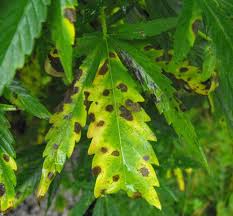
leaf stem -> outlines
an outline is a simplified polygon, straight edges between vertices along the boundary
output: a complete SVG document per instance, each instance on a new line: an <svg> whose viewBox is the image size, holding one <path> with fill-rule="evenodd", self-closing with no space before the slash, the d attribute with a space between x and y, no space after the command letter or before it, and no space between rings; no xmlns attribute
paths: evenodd
<svg viewBox="0 0 233 216"><path fill-rule="evenodd" d="M100 17L102 29L103 34L103 38L106 39L107 37L107 28L106 19L105 10L104 12L105 8L103 6L100 11Z"/></svg>

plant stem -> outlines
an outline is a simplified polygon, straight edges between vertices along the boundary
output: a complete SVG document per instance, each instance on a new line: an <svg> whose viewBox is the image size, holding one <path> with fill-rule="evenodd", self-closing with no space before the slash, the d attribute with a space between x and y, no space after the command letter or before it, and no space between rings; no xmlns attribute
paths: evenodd
<svg viewBox="0 0 233 216"><path fill-rule="evenodd" d="M100 11L101 27L102 25L103 38L106 39L107 37L107 28L106 21L106 17L104 9L106 8L102 7Z"/></svg>

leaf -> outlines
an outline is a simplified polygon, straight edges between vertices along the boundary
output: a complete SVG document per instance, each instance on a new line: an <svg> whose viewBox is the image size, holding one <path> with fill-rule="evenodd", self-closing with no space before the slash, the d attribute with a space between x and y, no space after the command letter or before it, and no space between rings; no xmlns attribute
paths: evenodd
<svg viewBox="0 0 233 216"><path fill-rule="evenodd" d="M109 29L109 36L127 40L140 39L144 39L147 37L158 35L171 29L175 27L177 23L177 18L171 17L169 18L157 19L155 20L144 22L133 24L123 24Z"/></svg>
<svg viewBox="0 0 233 216"><path fill-rule="evenodd" d="M174 47L174 55L173 59L174 63L179 64L187 55L193 45L195 41L195 35L197 34L198 30L198 25L201 21L200 10L197 5L196 1L190 0L184 0L183 3L183 8L179 16L179 17L175 34Z"/></svg>
<svg viewBox="0 0 233 216"><path fill-rule="evenodd" d="M175 95L176 91L172 86L170 80L163 75L160 67L149 59L147 56L142 53L136 48L128 43L120 41L112 41L114 47L121 51L125 51L125 55L127 56L130 61L130 65L140 74L141 80L144 84L147 89L156 97L154 102L157 108L161 114L163 113L168 123L172 125L177 134L184 144L184 148L185 152L204 167L208 169L206 158L200 145L196 134L192 124L186 115L181 111L180 106L180 102L176 99Z"/></svg>
<svg viewBox="0 0 233 216"><path fill-rule="evenodd" d="M14 158L15 154L14 150L12 146L14 140L9 130L10 125L6 118L5 118L4 114L0 109L0 212L3 212L10 208L12 208L14 204L15 191L14 188L16 184L16 178L14 172L17 168Z"/></svg>
<svg viewBox="0 0 233 216"><path fill-rule="evenodd" d="M33 49L34 39L39 36L41 30L42 22L44 22L46 18L47 10L50 0L32 0L28 1L24 0L14 0L10 1L5 0L1 1L0 16L0 32L5 34L1 34L0 41L0 95L4 87L4 86L10 83L14 76L16 69L22 67L25 59L25 55L29 55Z"/></svg>
<svg viewBox="0 0 233 216"><path fill-rule="evenodd" d="M26 111L39 118L45 119L49 118L51 114L49 112L46 107L42 104L40 102L37 98L33 96L24 88L16 81L14 81L5 89L4 94L4 96L9 99L10 102L14 104L21 109Z"/></svg>
<svg viewBox="0 0 233 216"><path fill-rule="evenodd" d="M228 16L227 16L222 8L226 4L230 4L231 1L228 0L224 1L218 1L220 0L213 1L199 0L198 3L199 6L202 10L203 15L205 19L207 28L210 35L213 41L213 45L216 51L216 56L218 60L219 82L220 84L217 92L217 96L221 103L222 109L225 114L227 120L230 127L233 128L233 82L232 69L233 49L233 45L232 41L233 35L233 31L232 22Z"/></svg>
<svg viewBox="0 0 233 216"><path fill-rule="evenodd" d="M75 36L75 28L74 24L76 20L76 13L75 6L77 6L77 1L75 0L56 0L58 1L53 1L51 9L53 10L51 19L52 19L51 23L52 31L52 37L55 43L57 49L68 81L71 82L73 78L72 69L72 45L74 44Z"/></svg>
<svg viewBox="0 0 233 216"><path fill-rule="evenodd" d="M49 186L51 182L54 178L57 172L60 173L63 167L66 160L66 157L70 157L73 151L76 142L80 141L81 133L81 129L85 126L87 113L86 108L88 93L85 89L91 84L92 80L93 73L96 69L99 63L99 51L100 49L97 45L97 48L93 50L85 60L77 72L77 76L76 80L73 85L71 90L64 100L64 104L61 111L56 113L51 117L50 121L53 125L46 136L47 144L46 148L43 154L45 158L43 166L41 179L37 193L37 197L43 197L47 191Z"/></svg>
<svg viewBox="0 0 233 216"><path fill-rule="evenodd" d="M94 154L92 166L93 174L97 176L94 192L95 197L99 197L105 194L117 193L120 190L127 192L128 196L136 198L141 196L149 203L160 209L161 207L157 194L154 187L159 185L155 172L153 168L152 164L158 165L158 161L151 145L148 141L155 141L156 137L145 122L151 121L149 117L141 107L138 102L144 102L143 98L137 91L135 82L130 76L114 50L108 47L108 43L106 42L100 64L90 92L89 99L92 103L88 112L91 117L92 121L89 126L87 137L92 139L88 152L88 154Z"/></svg>

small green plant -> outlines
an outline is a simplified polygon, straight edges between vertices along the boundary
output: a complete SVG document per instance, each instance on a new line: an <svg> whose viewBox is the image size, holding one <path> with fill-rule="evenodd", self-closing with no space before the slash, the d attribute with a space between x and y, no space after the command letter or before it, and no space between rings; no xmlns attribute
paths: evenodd
<svg viewBox="0 0 233 216"><path fill-rule="evenodd" d="M232 183L227 186L227 182L232 182L232 167L233 91L232 65L233 53L232 1L228 0L138 1L117 1L35 0L6 1L2 0L0 10L0 189L0 211L5 212L18 206L34 192L38 200L45 199L48 192L47 207L48 209L56 198L55 208L62 212L68 203L63 196L62 191L71 191L72 196L79 196L79 200L70 211L69 215L128 215L127 209L132 211L132 215L210 215L208 208L215 208L218 215L232 215ZM222 176L220 182L213 180L218 174ZM191 197L191 186L197 189ZM211 194L207 203L205 193ZM219 196L212 198L213 192ZM132 199L127 200L125 193ZM205 186L210 179L210 186Z"/></svg>

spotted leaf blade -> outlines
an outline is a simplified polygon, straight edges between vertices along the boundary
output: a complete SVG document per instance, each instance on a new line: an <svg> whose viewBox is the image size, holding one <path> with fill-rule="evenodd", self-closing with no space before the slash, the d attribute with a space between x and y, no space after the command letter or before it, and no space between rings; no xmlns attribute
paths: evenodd
<svg viewBox="0 0 233 216"><path fill-rule="evenodd" d="M144 101L143 97L137 92L135 82L130 76L118 57L116 52L112 50L108 53L108 48L106 48L93 83L93 87L90 91L90 95L89 100L93 102L89 110L89 115L92 116L92 122L89 127L88 132L88 137L92 139L88 152L90 154L94 154L92 166L93 174L98 175L96 181L94 192L95 196L99 197L104 194L108 194L115 193L121 190L125 191L132 198L142 197L148 201L151 205L161 208L160 202L154 187L159 186L159 184L154 170L152 164L158 165L158 161L149 141L154 141L157 139L146 123L151 120L138 103Z"/></svg>
<svg viewBox="0 0 233 216"><path fill-rule="evenodd" d="M52 21L51 26L52 24L52 37L54 41L60 57L64 70L66 77L69 82L71 82L73 78L72 69L72 45L74 44L75 36L75 28L74 24L76 20L76 15L75 6L77 6L77 1L75 0L58 0L53 2L53 7Z"/></svg>
<svg viewBox="0 0 233 216"><path fill-rule="evenodd" d="M56 173L60 173L62 169L67 157L68 159L71 155L75 146L75 142L79 142L81 135L81 129L85 126L87 113L85 103L86 105L86 98L88 94L85 90L91 82L91 78L96 70L96 67L98 67L99 55L99 48L97 47L84 61L80 67L77 73L77 77L70 92L67 95L64 100L64 104L61 108L62 110L56 113L51 117L50 122L53 125L46 136L47 145L43 154L45 158L43 165L41 178L39 186L37 193L37 197L43 197L46 193Z"/></svg>
<svg viewBox="0 0 233 216"><path fill-rule="evenodd" d="M10 208L14 207L15 192L14 188L16 184L16 179L14 171L18 168L17 167L14 159L15 155L15 154L14 150L12 146L14 140L9 130L10 125L6 118L5 118L4 114L0 109L0 212L3 212Z"/></svg>
<svg viewBox="0 0 233 216"><path fill-rule="evenodd" d="M5 0L1 1L0 14L0 32L4 32L4 34L1 34L0 41L0 95L5 85L10 83L14 76L16 69L22 67L24 63L25 55L29 55L33 49L34 39L39 36L41 30L42 22L44 22L46 18L47 12L47 7L50 3L50 0L32 0L28 1L24 0L14 0L10 1Z"/></svg>
<svg viewBox="0 0 233 216"><path fill-rule="evenodd" d="M184 0L183 3L183 8L181 12L179 17L175 34L174 49L174 55L173 59L174 63L179 63L184 60L194 43L195 41L195 34L197 33L198 29L198 25L201 20L201 14L200 10L197 5L197 2L192 0Z"/></svg>
<svg viewBox="0 0 233 216"><path fill-rule="evenodd" d="M180 102L176 99L175 95L176 91L172 86L170 80L162 74L162 70L160 66L151 61L151 59L136 48L128 43L121 41L116 41L112 41L115 48L123 52L130 62L132 66L140 75L141 82L142 82L144 87L152 93L155 97L155 104L160 113L164 115L168 123L171 124L174 129L184 145L182 147L187 154L194 160L200 164L208 170L208 166L205 155L200 145L194 128L191 122L187 116L181 111L180 106Z"/></svg>

